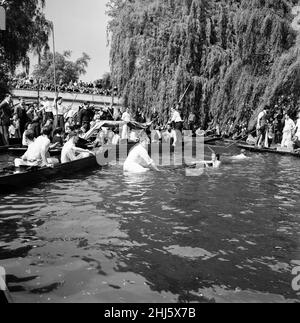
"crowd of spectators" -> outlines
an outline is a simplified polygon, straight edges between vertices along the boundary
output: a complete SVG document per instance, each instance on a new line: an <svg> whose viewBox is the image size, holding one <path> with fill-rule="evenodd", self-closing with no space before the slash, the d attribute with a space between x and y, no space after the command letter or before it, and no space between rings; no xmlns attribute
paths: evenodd
<svg viewBox="0 0 300 323"><path fill-rule="evenodd" d="M61 81L57 86L57 91L60 93L66 93L85 94L107 96L118 96L118 92L117 88L107 88L102 85L98 82L85 82L81 81L75 82L71 82L67 84ZM21 90L48 91L53 92L55 91L55 87L53 83L42 83L37 81L36 79L32 78L24 77L26 78L13 78L10 85L14 89Z"/></svg>

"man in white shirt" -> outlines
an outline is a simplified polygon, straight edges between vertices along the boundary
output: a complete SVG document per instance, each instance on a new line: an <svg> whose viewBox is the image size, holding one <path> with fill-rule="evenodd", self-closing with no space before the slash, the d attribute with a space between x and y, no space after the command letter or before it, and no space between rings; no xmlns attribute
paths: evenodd
<svg viewBox="0 0 300 323"><path fill-rule="evenodd" d="M19 159L15 160L15 167L26 166L32 166L51 167L54 165L59 163L59 161L53 158L50 158L49 154L49 150L51 143L49 138L52 131L48 128L43 128L42 135L29 145L28 149L24 155Z"/></svg>
<svg viewBox="0 0 300 323"><path fill-rule="evenodd" d="M267 119L269 108L267 107L261 112L260 112L258 116L256 129L257 131L257 140L256 144L258 147L262 147L264 145L267 129Z"/></svg>
<svg viewBox="0 0 300 323"><path fill-rule="evenodd" d="M283 137L281 145L282 148L289 148L291 151L293 148L293 137L296 127L295 123L294 122L290 117L288 114L286 114L285 119L285 125L283 131Z"/></svg>
<svg viewBox="0 0 300 323"><path fill-rule="evenodd" d="M123 114L122 117L122 121L125 122L126 122L126 124L124 124L122 130L122 134L121 139L124 140L128 140L129 136L129 129L127 124L129 122L131 122L131 117L129 109L127 108Z"/></svg>
<svg viewBox="0 0 300 323"><path fill-rule="evenodd" d="M54 110L52 105L49 100L48 97L45 96L43 99L42 104L41 102L42 108L43 113L44 111L44 116L45 116L44 120L45 124L48 120L54 120L53 110Z"/></svg>
<svg viewBox="0 0 300 323"><path fill-rule="evenodd" d="M150 157L146 148L147 148L150 141L146 134L142 134L140 138L140 143L135 146L130 152L124 164L124 172L134 174L138 174L147 172L151 167L154 171L159 171L155 163Z"/></svg>
<svg viewBox="0 0 300 323"><path fill-rule="evenodd" d="M171 116L171 120L170 122L174 124L174 126L175 130L179 130L181 133L183 129L183 121L179 112L178 109L173 108L171 111L172 117Z"/></svg>
<svg viewBox="0 0 300 323"><path fill-rule="evenodd" d="M300 111L297 116L298 120L297 118L295 133L295 138L294 142L295 142L296 149L299 149L300 147Z"/></svg>
<svg viewBox="0 0 300 323"><path fill-rule="evenodd" d="M178 141L177 131L173 129L171 125L168 125L168 129L162 135L162 139L164 143L169 143L174 147L175 147Z"/></svg>
<svg viewBox="0 0 300 323"><path fill-rule="evenodd" d="M55 100L54 102L53 111L54 117L54 121L56 128L60 128L64 129L65 128L64 123L64 116L68 111L68 109L63 105L63 101L62 97L58 97L55 105Z"/></svg>
<svg viewBox="0 0 300 323"><path fill-rule="evenodd" d="M62 164L74 161L80 159L89 157L90 155L94 155L93 152L76 147L76 145L79 139L78 135L73 134L70 139L63 147L61 154L61 162Z"/></svg>

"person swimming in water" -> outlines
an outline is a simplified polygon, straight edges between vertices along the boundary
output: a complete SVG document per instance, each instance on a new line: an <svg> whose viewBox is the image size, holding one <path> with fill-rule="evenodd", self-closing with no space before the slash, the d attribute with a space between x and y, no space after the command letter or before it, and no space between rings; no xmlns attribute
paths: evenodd
<svg viewBox="0 0 300 323"><path fill-rule="evenodd" d="M221 156L220 154L212 153L212 157L211 161L205 161L205 160L198 162L195 163L190 165L186 164L187 167L191 167L196 168L200 167L209 168L220 168L221 164L222 164L221 160Z"/></svg>
<svg viewBox="0 0 300 323"><path fill-rule="evenodd" d="M147 148L149 143L149 139L147 135L144 133L140 136L139 141L139 143L131 150L124 164L123 168L125 173L137 174L144 173L152 169L158 172L160 171L157 167L155 163L151 158L148 153Z"/></svg>
<svg viewBox="0 0 300 323"><path fill-rule="evenodd" d="M203 161L203 162L206 167L219 168L221 166L222 162L221 163L221 158L220 154L212 153L212 160L210 161Z"/></svg>
<svg viewBox="0 0 300 323"><path fill-rule="evenodd" d="M251 158L246 155L246 150L244 149L242 149L240 154L236 156L231 157L232 160L238 160L236 161L243 160Z"/></svg>

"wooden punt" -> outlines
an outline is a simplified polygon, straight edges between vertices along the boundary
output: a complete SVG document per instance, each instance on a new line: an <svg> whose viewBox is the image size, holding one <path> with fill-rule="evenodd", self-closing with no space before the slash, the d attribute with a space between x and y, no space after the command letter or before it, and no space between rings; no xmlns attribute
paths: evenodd
<svg viewBox="0 0 300 323"><path fill-rule="evenodd" d="M266 153L275 154L283 156L291 156L295 157L300 158L300 151L299 153L295 152L283 151L279 150L276 148L259 148L255 146L250 145L238 144L237 147L255 153Z"/></svg>

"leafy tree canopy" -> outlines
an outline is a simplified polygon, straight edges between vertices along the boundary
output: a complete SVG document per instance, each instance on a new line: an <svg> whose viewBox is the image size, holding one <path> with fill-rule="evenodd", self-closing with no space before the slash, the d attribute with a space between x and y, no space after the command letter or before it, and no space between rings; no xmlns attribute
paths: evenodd
<svg viewBox="0 0 300 323"><path fill-rule="evenodd" d="M149 0L110 0L108 10L111 20L108 28L111 50L112 83L121 91L125 105L133 110L142 109L150 116L155 111L159 111L162 120L166 120L171 107L175 105L190 82L194 85L182 104L183 115L186 119L190 111L194 111L204 127L212 120L225 126L232 118L237 123L243 121L253 121L260 110L267 104L274 106L281 95L291 96L292 109L296 109L299 98L300 74L300 54L296 39L298 34L291 28L294 18L291 13L291 9L299 0L169 0L165 1Z"/></svg>
<svg viewBox="0 0 300 323"><path fill-rule="evenodd" d="M0 31L0 96L2 97L4 92L7 91L7 83L9 75L15 71L16 66L22 63L25 67L29 68L29 62L28 53L31 51L41 51L47 48L48 44L49 28L50 24L45 17L43 11L45 4L45 0L5 0L3 4L6 10L6 31Z"/></svg>
<svg viewBox="0 0 300 323"><path fill-rule="evenodd" d="M70 60L71 55L71 51L66 51L62 54L56 53L55 57L56 67L56 79L57 83L61 83L69 84L67 83L78 81L81 75L84 75L86 72L90 58L86 53L83 53L82 56L75 61ZM35 66L35 68L33 72L33 76L38 79L42 82L47 83L53 83L54 78L54 74L53 53L47 51L41 58L40 64Z"/></svg>

